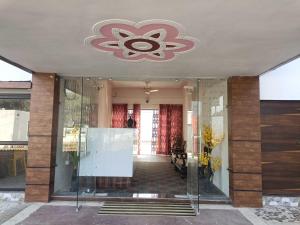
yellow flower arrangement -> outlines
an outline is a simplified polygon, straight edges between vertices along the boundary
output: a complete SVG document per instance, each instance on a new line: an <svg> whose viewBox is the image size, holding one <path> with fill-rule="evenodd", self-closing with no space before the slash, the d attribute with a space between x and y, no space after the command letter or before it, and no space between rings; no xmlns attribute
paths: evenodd
<svg viewBox="0 0 300 225"><path fill-rule="evenodd" d="M222 135L219 137L217 137L214 133L213 135L212 127L207 125L204 125L203 130L203 138L204 142L207 147L212 149L214 148L223 141L224 137L224 135Z"/></svg>
<svg viewBox="0 0 300 225"><path fill-rule="evenodd" d="M217 156L212 156L211 154L213 149L224 140L224 135L223 135L219 137L215 136L212 130L212 127L207 125L204 125L203 128L203 139L205 147L203 152L199 156L199 161L200 165L206 167L210 166L213 172L218 171L221 167L221 158Z"/></svg>
<svg viewBox="0 0 300 225"><path fill-rule="evenodd" d="M203 137L205 145L211 145L213 137L212 132L212 128L206 125L204 125L203 130Z"/></svg>
<svg viewBox="0 0 300 225"><path fill-rule="evenodd" d="M219 157L212 157L212 163L211 161L212 165L212 168L213 172L214 172L218 171L221 167L221 158Z"/></svg>
<svg viewBox="0 0 300 225"><path fill-rule="evenodd" d="M209 163L210 155L209 157L207 153L202 153L204 154L200 154L199 160L200 158L200 164L204 166L208 166L208 161Z"/></svg>
<svg viewBox="0 0 300 225"><path fill-rule="evenodd" d="M217 156L214 157L207 154L208 153L202 153L204 154L200 154L199 160L202 167L203 166L207 167L209 162L210 160L211 162L211 167L213 171L214 172L218 171L221 167L221 158Z"/></svg>

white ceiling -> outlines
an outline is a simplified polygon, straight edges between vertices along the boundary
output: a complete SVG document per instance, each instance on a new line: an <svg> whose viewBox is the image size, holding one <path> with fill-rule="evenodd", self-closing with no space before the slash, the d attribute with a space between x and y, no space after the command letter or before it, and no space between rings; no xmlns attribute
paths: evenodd
<svg viewBox="0 0 300 225"><path fill-rule="evenodd" d="M0 0L0 55L36 72L54 72L61 75L74 76L94 76L136 79L213 77L224 77L238 75L257 75L299 54L300 50L300 0L192 0L188 1L176 0L128 0L124 1L114 0L50 0L46 1L36 0ZM92 35L92 27L95 23L110 19L124 19L139 22L144 20L161 19L175 21L184 27L186 35L196 38L200 41L193 51L178 55L175 60L166 62L132 62L122 61L104 52L100 52L84 45L84 39Z"/></svg>

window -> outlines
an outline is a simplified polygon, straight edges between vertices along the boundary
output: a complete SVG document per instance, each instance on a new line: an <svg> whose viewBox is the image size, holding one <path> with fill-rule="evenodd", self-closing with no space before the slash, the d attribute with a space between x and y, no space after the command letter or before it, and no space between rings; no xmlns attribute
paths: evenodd
<svg viewBox="0 0 300 225"><path fill-rule="evenodd" d="M6 189L23 190L25 187L25 178L26 158L28 146L27 147L28 139L28 128L29 116L30 96L26 94L21 94L19 95L0 95L0 189Z"/></svg>

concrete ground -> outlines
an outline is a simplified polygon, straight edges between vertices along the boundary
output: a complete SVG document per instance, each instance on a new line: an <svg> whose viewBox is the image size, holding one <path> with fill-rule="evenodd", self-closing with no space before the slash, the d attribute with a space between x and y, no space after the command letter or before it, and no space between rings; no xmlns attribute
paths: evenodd
<svg viewBox="0 0 300 225"><path fill-rule="evenodd" d="M80 211L76 212L75 202L52 202L47 204L37 203L32 204L0 202L0 220L2 217L2 225L79 225L83 224L96 225L157 225L161 224L165 225L230 225L293 225L300 224L300 207L287 208L279 207L266 207L261 209L239 208L234 208L228 205L200 205L200 215L194 217L181 217L159 216L120 216L98 215L97 212L103 203L91 202L81 202L82 207ZM6 222L3 222L5 214L6 216Z"/></svg>

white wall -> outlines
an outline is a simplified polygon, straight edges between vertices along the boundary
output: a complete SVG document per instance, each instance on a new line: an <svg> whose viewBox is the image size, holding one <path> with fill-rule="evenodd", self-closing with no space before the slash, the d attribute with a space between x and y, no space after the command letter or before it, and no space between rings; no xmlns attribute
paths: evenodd
<svg viewBox="0 0 300 225"><path fill-rule="evenodd" d="M280 67L273 71L267 73L261 76L260 77L260 99L263 100L300 100L300 58L299 58L285 65Z"/></svg>
<svg viewBox="0 0 300 225"><path fill-rule="evenodd" d="M149 99L149 103L146 103L146 95L143 88L113 88L112 94L113 98L112 97L112 102L116 104L119 103L125 103L129 104L130 109L132 104L141 104L141 108L144 109L158 109L160 103L161 104L183 104L183 93L181 88L160 88L158 92L151 93Z"/></svg>

